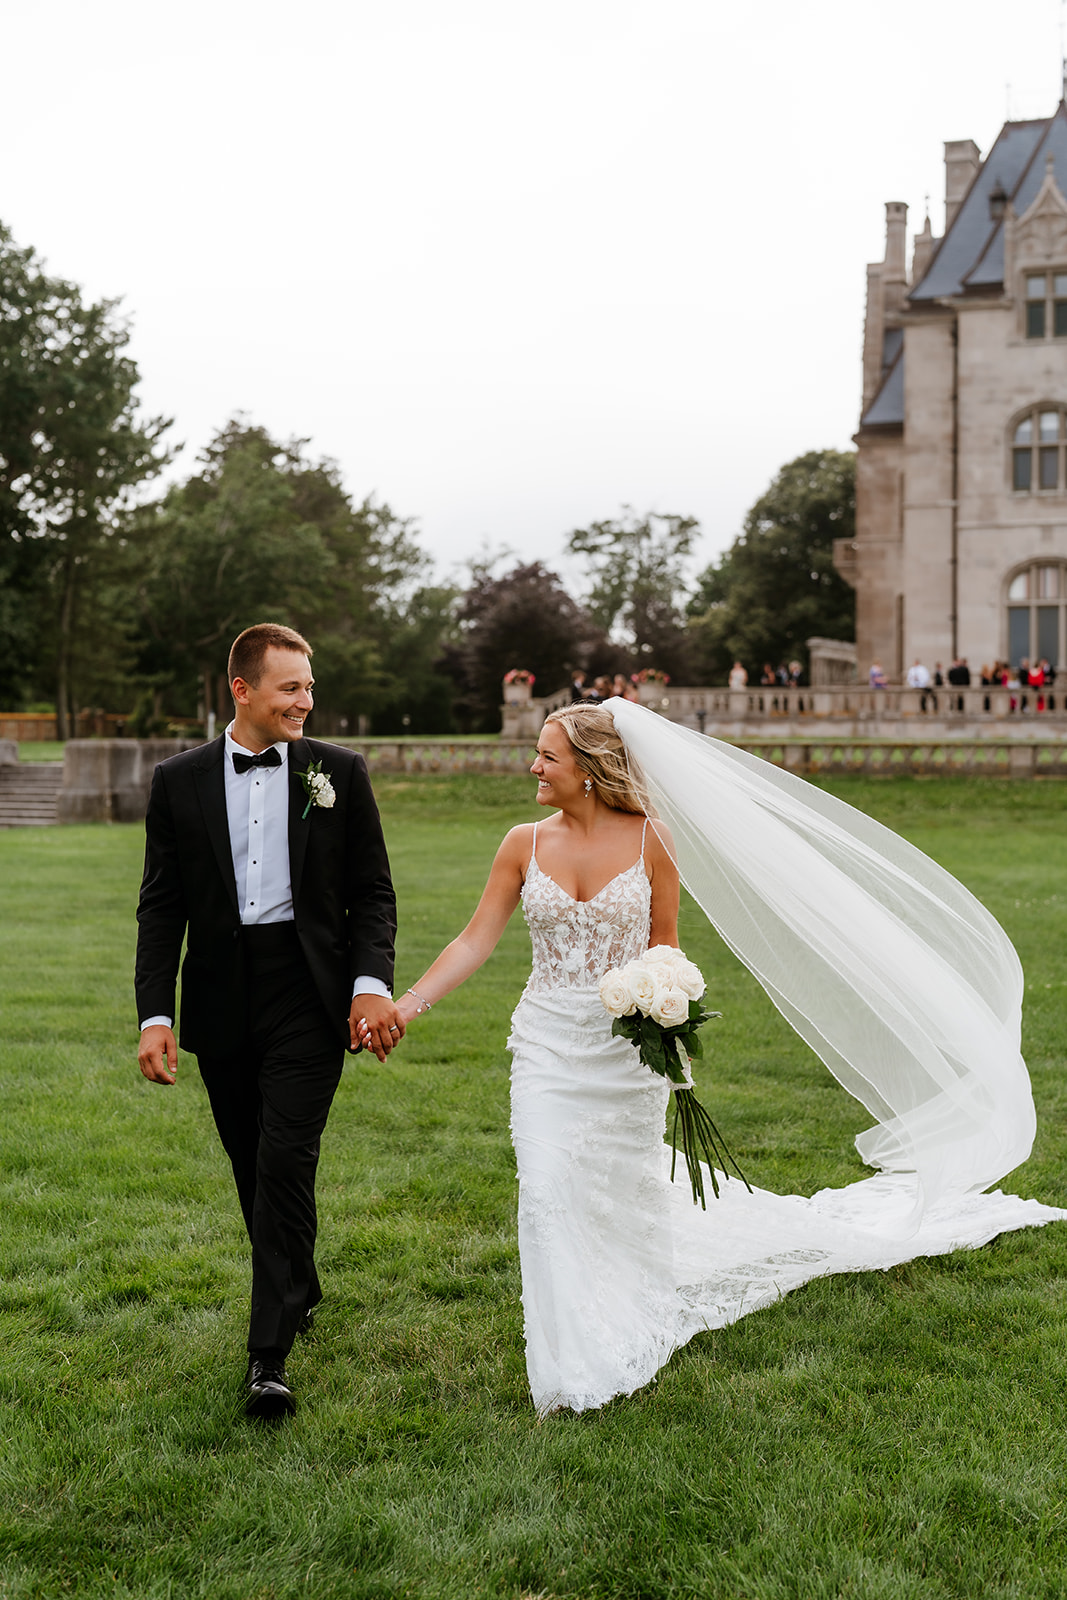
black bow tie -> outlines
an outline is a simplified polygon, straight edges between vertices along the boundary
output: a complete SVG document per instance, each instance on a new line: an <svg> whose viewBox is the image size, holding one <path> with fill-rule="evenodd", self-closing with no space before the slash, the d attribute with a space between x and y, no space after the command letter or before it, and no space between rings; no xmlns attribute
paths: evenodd
<svg viewBox="0 0 1067 1600"><path fill-rule="evenodd" d="M233 762L236 773L242 775L255 768L279 767L282 760L281 754L276 747L272 746L255 755L245 755L235 751L233 755Z"/></svg>

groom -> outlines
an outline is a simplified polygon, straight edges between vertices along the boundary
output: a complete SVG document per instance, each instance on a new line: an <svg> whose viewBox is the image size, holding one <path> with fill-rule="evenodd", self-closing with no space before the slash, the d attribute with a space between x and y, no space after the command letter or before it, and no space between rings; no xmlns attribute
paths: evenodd
<svg viewBox="0 0 1067 1600"><path fill-rule="evenodd" d="M243 632L231 647L228 674L236 715L223 736L157 766L146 818L146 860L138 910L136 993L141 1029L139 1064L146 1079L171 1086L176 1080L175 988L183 936L188 940L182 971L180 1045L196 1055L222 1145L230 1160L252 1248L252 1286L246 1385L248 1414L267 1420L290 1415L296 1406L284 1364L297 1333L307 1329L321 1293L314 1263L316 1228L315 1179L320 1139L339 1080L346 1046L354 1050L363 1018L370 1033L365 1041L382 1062L405 1031L391 998L396 920L395 901L379 818L362 756L338 746L304 739L302 726L312 707L311 646L290 628L262 623Z"/></svg>

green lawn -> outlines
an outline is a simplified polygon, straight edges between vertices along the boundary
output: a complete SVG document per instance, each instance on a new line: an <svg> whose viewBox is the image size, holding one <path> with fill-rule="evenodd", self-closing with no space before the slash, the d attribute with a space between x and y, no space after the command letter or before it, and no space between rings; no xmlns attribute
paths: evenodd
<svg viewBox="0 0 1067 1600"><path fill-rule="evenodd" d="M137 1074L130 980L141 830L117 826L0 832L0 1598L83 1596L288 1600L292 1597L565 1596L626 1600L956 1597L1061 1597L1067 1563L1064 1426L1067 1419L1067 1231L1060 1226L1008 1236L979 1251L815 1283L732 1328L695 1339L644 1393L591 1414L534 1420L525 1387L504 1037L526 970L526 934L517 919L489 967L415 1026L395 1064L350 1063L323 1144L320 1259L327 1295L315 1333L289 1363L302 1403L292 1427L255 1431L240 1414L247 1267L243 1231L194 1063L183 1057L177 1089L150 1087ZM834 791L882 817L962 877L1005 922L1027 968L1026 1046L1040 1115L1035 1157L1007 1188L1066 1205L1067 784L839 779ZM699 1080L742 1164L758 1184L803 1192L860 1175L850 1140L868 1120L798 1043L753 983L689 909L681 933L725 1018L704 1032L710 1055ZM470 776L379 781L403 916L399 976L405 985L468 915L503 829L535 814L526 778Z"/></svg>
<svg viewBox="0 0 1067 1600"><path fill-rule="evenodd" d="M50 762L63 762L66 747L63 741L42 741L25 740L18 743L18 758L21 763Z"/></svg>

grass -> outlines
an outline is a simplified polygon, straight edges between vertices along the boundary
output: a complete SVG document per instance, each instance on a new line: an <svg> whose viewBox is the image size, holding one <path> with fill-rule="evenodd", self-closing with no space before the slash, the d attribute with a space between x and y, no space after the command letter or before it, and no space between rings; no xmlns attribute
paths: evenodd
<svg viewBox="0 0 1067 1600"><path fill-rule="evenodd" d="M42 762L63 762L66 747L63 741L23 740L18 743L18 758L21 763Z"/></svg>
<svg viewBox="0 0 1067 1600"><path fill-rule="evenodd" d="M0 832L0 1418L0 1597L297 1598L560 1596L660 1600L678 1597L1059 1597L1067 1558L1063 1449L1067 1386L1067 1231L1057 1227L1006 1236L982 1250L813 1283L770 1309L691 1343L644 1393L591 1414L534 1420L523 1363L504 1036L526 968L525 932L516 920L490 966L415 1027L395 1065L350 1064L323 1145L320 1261L328 1295L315 1333L290 1364L303 1403L292 1427L253 1431L238 1410L248 1269L237 1211L194 1063L184 1057L176 1090L152 1088L137 1075L130 980L140 829L72 828ZM1025 1040L1040 1115L1036 1154L1011 1188L1067 1204L1063 945L1067 939L1067 786L1046 782L838 779L828 786L902 831L967 881L1006 923L1028 971ZM801 1193L859 1175L850 1138L866 1122L690 909L682 940L707 971L723 1012L703 1079L728 1137L755 1182ZM500 833L533 814L525 778L464 776L380 780L403 917L399 975L405 984L469 913Z"/></svg>

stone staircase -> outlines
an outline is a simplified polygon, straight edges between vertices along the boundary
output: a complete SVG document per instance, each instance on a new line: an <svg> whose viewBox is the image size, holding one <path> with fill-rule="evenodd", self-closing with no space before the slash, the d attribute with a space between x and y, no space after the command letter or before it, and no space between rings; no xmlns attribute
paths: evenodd
<svg viewBox="0 0 1067 1600"><path fill-rule="evenodd" d="M57 799L63 782L63 762L32 763L0 762L0 828L54 824L56 820Z"/></svg>

